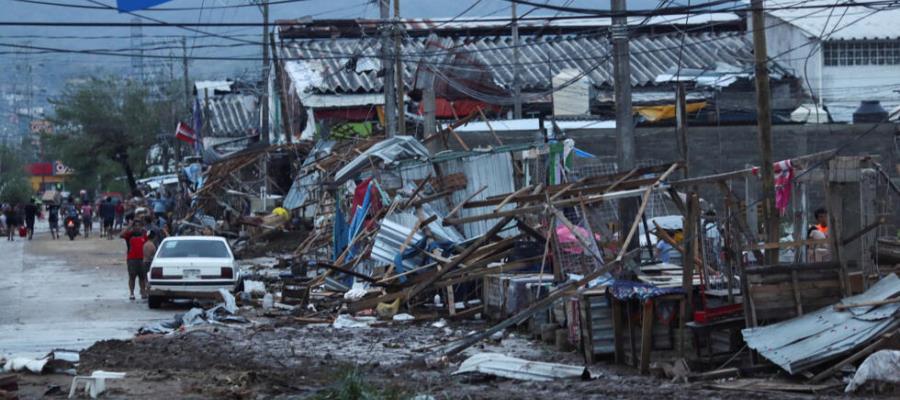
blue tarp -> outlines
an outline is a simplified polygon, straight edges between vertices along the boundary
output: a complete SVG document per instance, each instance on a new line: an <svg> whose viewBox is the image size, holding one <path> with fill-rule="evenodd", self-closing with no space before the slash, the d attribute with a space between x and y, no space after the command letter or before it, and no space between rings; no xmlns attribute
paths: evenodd
<svg viewBox="0 0 900 400"><path fill-rule="evenodd" d="M117 8L119 12L128 12L141 10L153 7L160 4L166 3L171 0L117 0Z"/></svg>

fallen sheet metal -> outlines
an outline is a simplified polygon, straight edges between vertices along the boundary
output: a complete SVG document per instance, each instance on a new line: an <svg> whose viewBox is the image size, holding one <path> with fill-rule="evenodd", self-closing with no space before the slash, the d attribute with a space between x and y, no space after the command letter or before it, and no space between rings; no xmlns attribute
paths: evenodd
<svg viewBox="0 0 900 400"><path fill-rule="evenodd" d="M386 164L391 164L401 160L410 159L428 159L430 152L417 140L411 136L397 136L383 141L376 144L361 154L337 172L334 179L336 184L341 184L358 172L371 164L373 158L381 159Z"/></svg>
<svg viewBox="0 0 900 400"><path fill-rule="evenodd" d="M548 381L556 379L575 378L590 379L590 372L584 367L542 362L530 361L495 353L481 353L473 356L464 361L454 375L474 372L492 375L512 379L534 381Z"/></svg>
<svg viewBox="0 0 900 400"><path fill-rule="evenodd" d="M748 346L791 374L795 374L838 357L864 345L884 333L900 325L898 314L900 302L873 307L866 307L864 313L856 315L852 312L836 311L831 305L800 317L763 327L744 329L742 333ZM892 297L900 292L900 281L894 273L884 278L862 294L843 300L848 304L884 300Z"/></svg>

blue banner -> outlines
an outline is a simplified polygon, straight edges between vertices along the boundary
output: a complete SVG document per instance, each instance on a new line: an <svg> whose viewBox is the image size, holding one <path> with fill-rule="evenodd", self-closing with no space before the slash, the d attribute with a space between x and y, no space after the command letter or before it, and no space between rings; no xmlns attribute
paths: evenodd
<svg viewBox="0 0 900 400"><path fill-rule="evenodd" d="M167 2L171 0L117 0L117 8L119 12L128 12L142 10L150 8L160 4Z"/></svg>

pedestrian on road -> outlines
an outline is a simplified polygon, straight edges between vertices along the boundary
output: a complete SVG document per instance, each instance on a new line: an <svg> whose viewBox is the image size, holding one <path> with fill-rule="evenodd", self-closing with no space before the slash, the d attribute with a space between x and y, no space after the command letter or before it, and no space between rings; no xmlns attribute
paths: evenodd
<svg viewBox="0 0 900 400"><path fill-rule="evenodd" d="M99 206L98 214L102 220L102 226L101 235L106 237L110 240L114 237L112 232L116 213L116 207L113 203L111 197L107 197Z"/></svg>
<svg viewBox="0 0 900 400"><path fill-rule="evenodd" d="M47 207L47 218L52 239L59 239L59 228L60 206L55 203L50 203Z"/></svg>
<svg viewBox="0 0 900 400"><path fill-rule="evenodd" d="M8 241L14 241L15 234L17 229L19 225L17 211L16 207L10 205L6 205L4 212L5 217L6 215L7 235Z"/></svg>
<svg viewBox="0 0 900 400"><path fill-rule="evenodd" d="M143 225L140 221L136 221L120 236L126 241L127 251L126 261L128 272L129 300L135 300L134 291L136 278L140 283L140 293L143 299L146 295L147 275L143 273L144 268L143 264L144 258L143 251L143 247L147 240Z"/></svg>
<svg viewBox="0 0 900 400"><path fill-rule="evenodd" d="M116 204L114 218L115 218L113 230L117 232L123 229L124 218L125 210L125 206L121 200Z"/></svg>
<svg viewBox="0 0 900 400"><path fill-rule="evenodd" d="M85 239L89 238L92 228L93 208L90 202L85 201L81 208L82 221L83 221L84 227Z"/></svg>
<svg viewBox="0 0 900 400"><path fill-rule="evenodd" d="M143 246L143 265L142 276L144 277L141 298L146 300L148 293L148 283L147 279L153 259L157 250L156 239L156 233L151 230L147 232L145 244Z"/></svg>
<svg viewBox="0 0 900 400"><path fill-rule="evenodd" d="M24 206L24 216L26 228L27 230L28 240L32 240L34 232L35 220L37 216L38 212L38 208L36 202L33 197L28 204Z"/></svg>

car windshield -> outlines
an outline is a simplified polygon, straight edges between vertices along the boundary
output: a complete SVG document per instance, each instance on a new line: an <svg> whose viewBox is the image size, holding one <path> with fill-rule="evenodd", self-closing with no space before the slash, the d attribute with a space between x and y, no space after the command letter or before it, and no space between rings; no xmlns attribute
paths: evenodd
<svg viewBox="0 0 900 400"><path fill-rule="evenodd" d="M159 258L229 258L230 254L225 243L221 241L209 240L170 240L163 243L162 247L156 257Z"/></svg>

